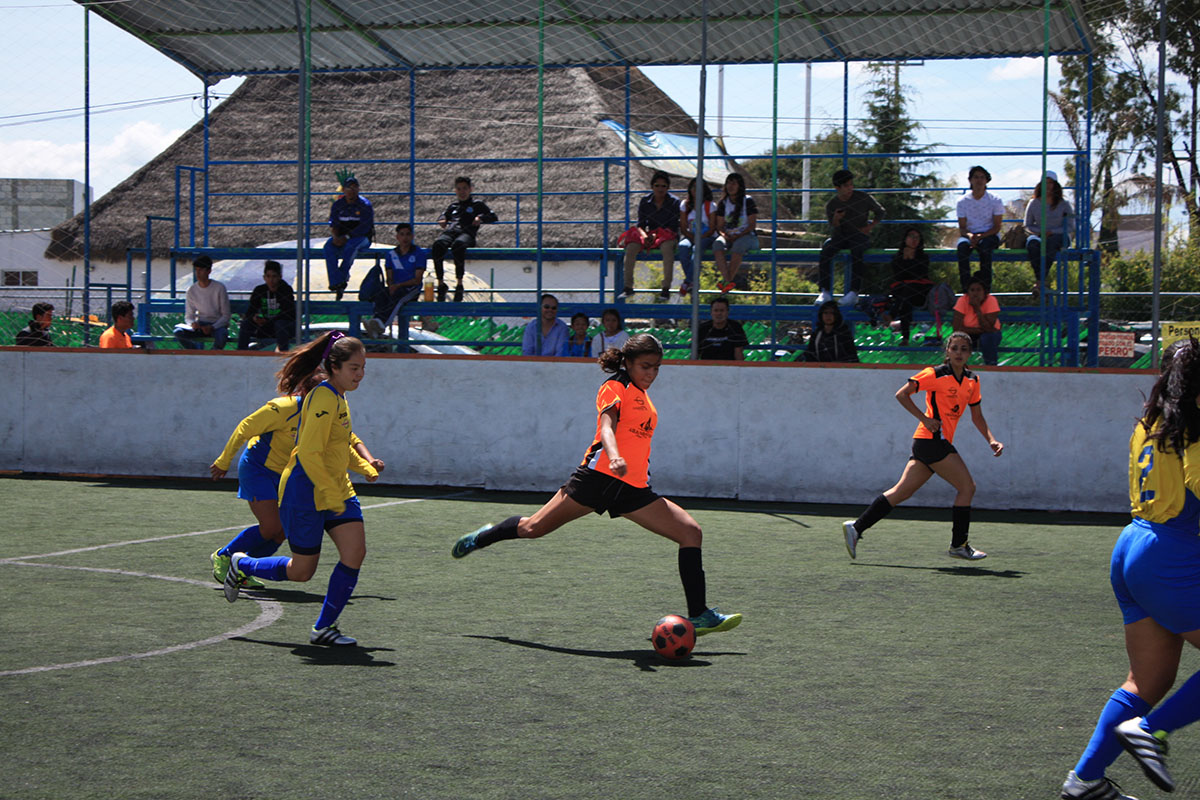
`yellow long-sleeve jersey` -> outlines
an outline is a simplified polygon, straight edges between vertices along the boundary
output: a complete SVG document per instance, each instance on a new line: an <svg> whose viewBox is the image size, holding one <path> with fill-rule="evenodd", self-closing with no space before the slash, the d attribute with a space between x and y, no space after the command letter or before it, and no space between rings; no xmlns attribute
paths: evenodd
<svg viewBox="0 0 1200 800"><path fill-rule="evenodd" d="M359 439L352 433L350 412L345 397L327 381L321 383L307 394L302 403L296 445L282 474L280 486L280 502L306 509L342 511L347 499L356 495L346 471L351 465L351 453L362 460L351 445ZM367 463L368 478L378 473Z"/></svg>

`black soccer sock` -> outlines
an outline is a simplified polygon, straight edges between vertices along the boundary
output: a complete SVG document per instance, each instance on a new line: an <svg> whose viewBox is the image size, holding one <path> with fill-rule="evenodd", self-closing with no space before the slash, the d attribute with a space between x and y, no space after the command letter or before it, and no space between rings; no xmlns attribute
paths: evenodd
<svg viewBox="0 0 1200 800"><path fill-rule="evenodd" d="M881 492L853 524L860 535L890 513L894 507Z"/></svg>
<svg viewBox="0 0 1200 800"><path fill-rule="evenodd" d="M477 548L483 548L499 541L518 538L518 525L521 518L519 515L510 517L480 534L476 538Z"/></svg>
<svg viewBox="0 0 1200 800"><path fill-rule="evenodd" d="M952 506L952 539L951 548L959 547L967 543L970 523L971 511L971 506Z"/></svg>
<svg viewBox="0 0 1200 800"><path fill-rule="evenodd" d="M700 547L680 547L678 553L678 561L679 571L685 594L689 617L697 617L707 609L705 574L702 567L702 552Z"/></svg>

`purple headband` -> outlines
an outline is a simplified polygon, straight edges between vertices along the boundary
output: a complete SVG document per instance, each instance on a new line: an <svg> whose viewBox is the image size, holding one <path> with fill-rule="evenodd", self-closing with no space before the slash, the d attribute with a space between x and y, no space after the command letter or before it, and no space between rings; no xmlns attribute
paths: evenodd
<svg viewBox="0 0 1200 800"><path fill-rule="evenodd" d="M330 336L323 353L322 361L326 361L329 359L333 345L337 341L342 338L345 338L345 334L339 331L334 331Z"/></svg>

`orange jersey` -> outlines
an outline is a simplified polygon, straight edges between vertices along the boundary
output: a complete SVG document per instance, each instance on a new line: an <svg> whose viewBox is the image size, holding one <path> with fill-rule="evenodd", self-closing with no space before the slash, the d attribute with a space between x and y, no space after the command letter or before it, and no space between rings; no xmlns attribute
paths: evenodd
<svg viewBox="0 0 1200 800"><path fill-rule="evenodd" d="M127 331L118 331L115 326L111 326L101 334L99 341L99 347L103 349L132 349L131 337Z"/></svg>
<svg viewBox="0 0 1200 800"><path fill-rule="evenodd" d="M582 465L640 488L648 486L649 478L648 466L652 439L657 422L657 410L647 394L633 383L628 374L621 371L601 386L596 398L597 422L595 437L583 460ZM619 416L614 431L617 448L627 467L625 476L618 476L609 468L609 460L601 442L601 420L603 413L614 408Z"/></svg>
<svg viewBox="0 0 1200 800"><path fill-rule="evenodd" d="M958 421L969 406L978 405L981 401L978 376L965 367L961 378L956 378L951 367L947 364L925 368L908 379L921 391L926 391L925 416L941 421L940 437L952 443ZM924 439L938 438L938 434L933 434L924 425L919 424L913 438Z"/></svg>

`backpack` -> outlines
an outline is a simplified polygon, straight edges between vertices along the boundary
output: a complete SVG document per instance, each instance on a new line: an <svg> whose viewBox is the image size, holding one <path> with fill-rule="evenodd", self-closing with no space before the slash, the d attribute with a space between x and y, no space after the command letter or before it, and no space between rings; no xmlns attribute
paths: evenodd
<svg viewBox="0 0 1200 800"><path fill-rule="evenodd" d="M375 297L380 291L385 289L383 271L381 265L374 265L369 271L363 280L358 291L358 298L360 301L373 302Z"/></svg>
<svg viewBox="0 0 1200 800"><path fill-rule="evenodd" d="M933 285L927 296L925 309L935 316L952 311L957 298L949 284L944 282Z"/></svg>

